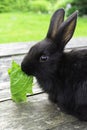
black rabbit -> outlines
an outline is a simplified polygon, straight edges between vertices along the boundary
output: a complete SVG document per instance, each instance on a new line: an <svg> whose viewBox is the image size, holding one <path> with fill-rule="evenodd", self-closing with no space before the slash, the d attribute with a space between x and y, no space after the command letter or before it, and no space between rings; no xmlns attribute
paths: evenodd
<svg viewBox="0 0 87 130"><path fill-rule="evenodd" d="M32 47L28 53L25 57L21 65L22 69L27 75L31 75L35 76L39 84L43 89L49 95L49 99L53 102L57 104L60 109L70 114L75 116L81 120L87 121L87 51L85 50L79 50L75 51L73 50L69 52L64 52L64 48L67 43L71 38L74 32L76 24L77 18L77 11L70 16L65 22L64 19L64 15L65 11L62 9L58 9L53 15L50 24L48 32L44 40L41 41Z"/></svg>

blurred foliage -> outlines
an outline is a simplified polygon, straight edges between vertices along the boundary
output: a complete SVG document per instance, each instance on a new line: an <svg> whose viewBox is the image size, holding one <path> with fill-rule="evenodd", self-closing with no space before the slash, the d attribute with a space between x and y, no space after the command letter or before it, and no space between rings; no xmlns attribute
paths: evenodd
<svg viewBox="0 0 87 130"><path fill-rule="evenodd" d="M30 11L37 12L48 13L48 11L49 11L51 7L51 3L53 0L50 1L50 2L47 0L2 0L4 1L0 0L0 10L1 14L3 12L8 12L21 11L25 12Z"/></svg>
<svg viewBox="0 0 87 130"><path fill-rule="evenodd" d="M67 10L67 15L69 15L76 10L79 10L79 15L81 16L85 14L87 15L87 0L0 0L0 13L5 12L14 12L18 11L25 12L45 13L49 13L54 11L55 10L59 8L65 8L66 12Z"/></svg>
<svg viewBox="0 0 87 130"><path fill-rule="evenodd" d="M72 0L70 3L71 7L69 9L68 7L67 14L68 15L69 15L75 11L76 10L80 11L79 12L79 16L86 15L87 15L87 0Z"/></svg>
<svg viewBox="0 0 87 130"><path fill-rule="evenodd" d="M29 10L35 12L48 13L49 9L50 11L51 3L48 1L44 0L40 1L42 0L38 0L34 1L34 0L30 2L29 5Z"/></svg>

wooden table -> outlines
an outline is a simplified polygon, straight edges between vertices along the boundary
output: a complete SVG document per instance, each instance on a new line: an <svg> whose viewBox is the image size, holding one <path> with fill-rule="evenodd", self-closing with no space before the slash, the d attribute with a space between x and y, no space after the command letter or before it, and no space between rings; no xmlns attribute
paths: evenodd
<svg viewBox="0 0 87 130"><path fill-rule="evenodd" d="M23 43L5 44L1 44L0 47L0 130L87 130L87 123L78 121L76 118L66 114L62 113L57 107L57 106L49 102L47 94L43 93L36 83L35 84L33 91L34 91L34 94L28 97L28 102L26 103L17 104L12 101L10 95L10 85L9 78L7 72L8 68L11 66L11 62L13 59L19 63L20 64L24 56L27 52L31 46L35 44L35 42L31 42L33 43ZM78 49L87 48L87 38L78 38L76 39L72 39L66 47L65 51L70 51L73 47L73 49L77 48Z"/></svg>

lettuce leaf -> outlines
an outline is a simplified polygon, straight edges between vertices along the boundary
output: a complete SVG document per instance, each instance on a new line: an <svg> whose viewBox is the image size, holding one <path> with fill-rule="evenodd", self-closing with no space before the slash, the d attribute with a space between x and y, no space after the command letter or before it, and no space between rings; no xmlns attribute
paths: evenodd
<svg viewBox="0 0 87 130"><path fill-rule="evenodd" d="M12 61L12 65L11 68L8 69L8 73L10 78L10 88L12 100L16 102L16 103L19 102L26 102L27 100L27 96L28 92L30 94L34 93L32 91L33 81L33 77L31 76L27 76L21 69L20 65L19 65L14 61Z"/></svg>

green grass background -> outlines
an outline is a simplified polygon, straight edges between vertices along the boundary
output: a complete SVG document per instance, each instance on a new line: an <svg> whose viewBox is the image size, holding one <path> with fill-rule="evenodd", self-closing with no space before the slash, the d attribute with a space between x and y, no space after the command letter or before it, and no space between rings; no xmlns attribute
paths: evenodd
<svg viewBox="0 0 87 130"><path fill-rule="evenodd" d="M49 25L50 19L52 15L53 14L41 14L35 13L37 14L33 13L1 13L0 16L0 43L6 43L19 42L32 41L36 41L40 40L44 38L47 32ZM76 30L74 36L75 37L87 37L87 17L83 17L85 18L78 18L78 20Z"/></svg>

